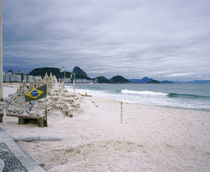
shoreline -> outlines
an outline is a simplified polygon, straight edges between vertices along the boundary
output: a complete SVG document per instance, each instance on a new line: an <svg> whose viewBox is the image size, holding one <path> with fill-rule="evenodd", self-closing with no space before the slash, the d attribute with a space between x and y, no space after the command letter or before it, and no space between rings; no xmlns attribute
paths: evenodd
<svg viewBox="0 0 210 172"><path fill-rule="evenodd" d="M110 96L100 95L91 95L90 91L88 94L88 95L99 98L106 99L115 100L120 102L133 104L140 105L150 106L159 107L176 109L189 110L202 111L206 112L210 112L210 109L193 108L182 107L174 106L158 105L151 104L147 104L128 101L123 101L116 98L111 97L112 94L108 94L110 93L106 94L111 96L109 97ZM80 89L83 90L85 92L81 92L85 94L86 93L85 89ZM76 92L76 94L80 94L82 93L80 92ZM87 93L89 91L87 88ZM96 91L94 90L89 90L92 91Z"/></svg>
<svg viewBox="0 0 210 172"><path fill-rule="evenodd" d="M209 88L205 85L196 85L196 87L190 85L188 89L188 85L181 85L177 86L171 85L145 85L141 84L137 85L131 85L125 84L127 85L119 84L118 85L112 84L107 85L101 84L96 85L84 84L77 84L76 92L85 94L86 92L94 96L103 97L108 97L122 101L125 101L131 103L136 103L140 104L157 106L164 107L180 108L205 111L210 111L210 92ZM72 85L66 84L66 88L73 91Z"/></svg>
<svg viewBox="0 0 210 172"><path fill-rule="evenodd" d="M59 171L208 171L210 168L210 138L209 134L210 130L210 112L157 106L129 103L125 103L123 107L123 124L120 123L120 101L108 98L90 97L81 97L80 105L82 110L72 118L63 116L60 112L50 111L48 117L48 127L40 128L33 124L17 125L17 119L12 117L8 117L7 132L12 138L35 135L40 136L45 136L62 137L63 141L47 141L25 142L21 141L16 143L23 149L34 159L48 171L54 172Z"/></svg>
<svg viewBox="0 0 210 172"><path fill-rule="evenodd" d="M156 105L145 104L141 103L129 102L118 100L113 98L103 97L102 96L100 97L95 96L94 98L94 96L91 98L96 99L98 100L103 99L107 101L114 101L120 104L122 101L124 105L125 104L129 104L132 105L145 107L150 108L150 107L153 108L160 108L174 110L172 109L177 110L184 111L188 111L203 112L210 113L210 108L209 110L203 109L195 109L191 108L179 107L166 106Z"/></svg>
<svg viewBox="0 0 210 172"><path fill-rule="evenodd" d="M155 105L143 104L139 103L134 103L135 104L139 105L137 104L142 105L156 107L168 108L175 109L185 110L196 111L206 112L210 112L210 109L202 109L192 108L178 107L167 106ZM129 103L134 104L130 102L129 102Z"/></svg>

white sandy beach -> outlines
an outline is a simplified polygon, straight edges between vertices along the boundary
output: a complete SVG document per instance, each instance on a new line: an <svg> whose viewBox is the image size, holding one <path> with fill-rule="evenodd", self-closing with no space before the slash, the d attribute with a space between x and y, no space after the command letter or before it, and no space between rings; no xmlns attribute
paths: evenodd
<svg viewBox="0 0 210 172"><path fill-rule="evenodd" d="M171 108L150 106L135 104L123 103L123 124L120 123L120 102L112 99L93 97L83 97L81 107L83 111L72 118L63 116L60 112L56 112L50 111L48 117L48 127L40 128L35 125L30 124L24 125L17 125L18 119L13 117L7 117L7 131L10 136L15 137L34 135L45 136L62 137L63 141L47 141L25 142L18 142L18 145L24 149L28 154L40 164L42 164L47 171L105 171L170 171L209 171L210 167L210 112ZM9 93L14 93L17 86L8 86L4 85L4 96L8 96ZM3 127L2 122L0 126Z"/></svg>

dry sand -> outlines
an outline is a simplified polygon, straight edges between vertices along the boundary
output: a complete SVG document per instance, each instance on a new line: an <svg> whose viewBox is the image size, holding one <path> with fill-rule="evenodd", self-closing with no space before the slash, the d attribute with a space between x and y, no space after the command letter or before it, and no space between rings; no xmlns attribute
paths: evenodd
<svg viewBox="0 0 210 172"><path fill-rule="evenodd" d="M32 135L62 137L62 141L17 142L33 159L35 159L39 164L43 164L45 169L49 171L118 171L205 171L209 171L210 167L210 112L188 110L172 108L149 106L125 103L123 105L123 124L120 123L120 102L118 101L105 98L89 97L84 97L81 105L83 112L71 118L65 117L60 113L51 111L48 116L48 122L49 126L46 128L40 128L33 124L21 125L17 125L17 118L12 117L8 117L7 132L13 137L27 136ZM11 92L7 87L4 91Z"/></svg>

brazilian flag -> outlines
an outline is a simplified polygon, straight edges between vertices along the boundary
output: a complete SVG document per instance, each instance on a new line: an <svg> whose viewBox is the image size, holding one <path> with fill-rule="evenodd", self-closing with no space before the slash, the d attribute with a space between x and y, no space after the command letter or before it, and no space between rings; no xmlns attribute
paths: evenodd
<svg viewBox="0 0 210 172"><path fill-rule="evenodd" d="M46 96L46 85L39 87L32 90L28 92L25 96L25 101L30 101L37 100L43 98L47 97Z"/></svg>

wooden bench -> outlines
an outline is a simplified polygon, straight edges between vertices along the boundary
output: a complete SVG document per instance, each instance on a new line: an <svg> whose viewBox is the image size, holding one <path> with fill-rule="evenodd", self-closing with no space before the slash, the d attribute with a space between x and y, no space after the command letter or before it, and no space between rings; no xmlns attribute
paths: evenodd
<svg viewBox="0 0 210 172"><path fill-rule="evenodd" d="M22 115L18 114L11 114L7 113L7 116L16 117L18 117L18 123L19 125L24 124L31 123L39 125L37 126L40 127L47 127L47 115L43 116L33 115L26 115L20 114ZM3 120L3 114L0 114L0 124Z"/></svg>

